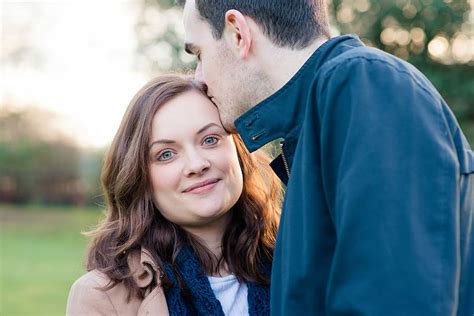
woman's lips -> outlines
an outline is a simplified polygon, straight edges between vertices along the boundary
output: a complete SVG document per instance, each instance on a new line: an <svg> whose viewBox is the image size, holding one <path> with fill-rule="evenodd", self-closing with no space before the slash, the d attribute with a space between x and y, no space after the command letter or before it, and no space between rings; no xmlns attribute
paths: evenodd
<svg viewBox="0 0 474 316"><path fill-rule="evenodd" d="M188 193L199 194L207 192L213 189L216 184L221 180L219 179L211 179L213 180L209 180L203 181L194 185L193 185L184 191L184 193Z"/></svg>

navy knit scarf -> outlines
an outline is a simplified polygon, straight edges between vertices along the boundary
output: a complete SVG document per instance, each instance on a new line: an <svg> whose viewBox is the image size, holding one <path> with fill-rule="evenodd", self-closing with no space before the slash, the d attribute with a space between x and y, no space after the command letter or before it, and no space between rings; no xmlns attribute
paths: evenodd
<svg viewBox="0 0 474 316"><path fill-rule="evenodd" d="M164 262L165 273L173 284L173 286L165 291L166 298L170 316L199 315L220 316L224 316L221 304L215 296L206 275L193 251L190 247L184 247L177 256L176 265L181 278L189 292L190 299L186 299L181 290L172 267L169 263ZM253 316L270 315L270 290L268 286L264 286L249 282L247 283L248 291L248 297L249 315ZM267 268L267 273L271 270Z"/></svg>

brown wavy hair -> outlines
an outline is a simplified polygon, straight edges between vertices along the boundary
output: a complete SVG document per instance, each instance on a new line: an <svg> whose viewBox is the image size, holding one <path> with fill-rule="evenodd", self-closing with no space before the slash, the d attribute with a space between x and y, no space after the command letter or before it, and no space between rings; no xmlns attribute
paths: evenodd
<svg viewBox="0 0 474 316"><path fill-rule="evenodd" d="M239 280L268 284L270 279L261 267L272 260L281 203L282 188L279 181L270 169L268 157L262 152L249 153L238 135L233 135L243 175L243 191L238 201L231 209L231 219L224 234L222 244L222 256L218 259L201 243L199 239L163 217L153 202L153 196L149 173L149 144L152 127L152 120L159 107L179 95L191 90L205 93L201 86L190 78L179 75L163 75L148 82L134 97L130 103L112 143L106 155L101 176L102 187L106 200L106 218L92 231L85 234L92 238L87 255L87 270L96 269L106 274L111 280L106 290L123 281L131 296L143 297L143 293L133 281L127 263L127 254L143 247L150 252L154 260L163 270L162 261L169 262L173 267L179 250L185 245L191 245L207 274L217 273L221 264L226 264L229 271L235 274ZM163 282L165 288L171 284L166 276Z"/></svg>

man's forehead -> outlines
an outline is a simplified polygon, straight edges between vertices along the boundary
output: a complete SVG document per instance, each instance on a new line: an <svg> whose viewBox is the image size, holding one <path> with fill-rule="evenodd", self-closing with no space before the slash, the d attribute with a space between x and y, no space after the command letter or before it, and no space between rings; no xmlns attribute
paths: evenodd
<svg viewBox="0 0 474 316"><path fill-rule="evenodd" d="M184 8L183 17L185 35L184 39L186 52L196 55L200 52L202 48L207 47L214 44L215 40L212 33L212 28L210 24L202 17L196 7L195 0L187 0Z"/></svg>
<svg viewBox="0 0 474 316"><path fill-rule="evenodd" d="M198 11L196 7L195 2L194 0L187 0L184 7L183 14L184 27L190 26L191 28L191 24L194 24L200 20Z"/></svg>
<svg viewBox="0 0 474 316"><path fill-rule="evenodd" d="M183 16L183 22L185 30L185 43L195 43L197 36L201 31L203 22L200 16L198 11L195 6L195 0L187 0L184 7Z"/></svg>

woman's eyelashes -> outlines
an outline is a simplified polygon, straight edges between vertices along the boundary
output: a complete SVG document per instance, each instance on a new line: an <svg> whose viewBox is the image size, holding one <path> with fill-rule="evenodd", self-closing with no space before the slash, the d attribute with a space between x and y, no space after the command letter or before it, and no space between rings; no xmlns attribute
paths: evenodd
<svg viewBox="0 0 474 316"><path fill-rule="evenodd" d="M164 149L160 151L159 151L156 156L156 160L164 162L168 161L172 159L177 155L177 151L176 150L168 149ZM209 135L205 137L204 137L201 142L201 146L208 147L212 147L216 146L219 142L220 141L220 137L216 135Z"/></svg>
<svg viewBox="0 0 474 316"><path fill-rule="evenodd" d="M157 158L158 161L167 161L173 158L175 154L173 151L166 149L167 150L163 150L158 153Z"/></svg>
<svg viewBox="0 0 474 316"><path fill-rule="evenodd" d="M219 141L219 137L215 135L208 135L210 136L206 136L202 141L202 145L209 146L211 146L217 144Z"/></svg>

